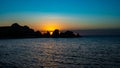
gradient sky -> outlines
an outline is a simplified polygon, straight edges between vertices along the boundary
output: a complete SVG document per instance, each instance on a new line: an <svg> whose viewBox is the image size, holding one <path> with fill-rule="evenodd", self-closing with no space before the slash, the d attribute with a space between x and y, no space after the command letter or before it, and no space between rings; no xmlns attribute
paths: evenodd
<svg viewBox="0 0 120 68"><path fill-rule="evenodd" d="M15 22L17 22L22 25L27 25L34 29L39 30L51 30L56 28L61 30L65 30L69 29L73 30L86 29L119 29L120 27L120 0L0 0L0 26L6 26L10 25Z"/></svg>

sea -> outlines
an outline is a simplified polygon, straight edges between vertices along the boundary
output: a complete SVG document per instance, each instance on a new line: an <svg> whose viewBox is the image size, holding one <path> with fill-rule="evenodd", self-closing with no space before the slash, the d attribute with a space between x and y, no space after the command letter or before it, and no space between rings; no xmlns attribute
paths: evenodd
<svg viewBox="0 0 120 68"><path fill-rule="evenodd" d="M0 39L0 68L120 68L120 37L81 37L79 38L36 38L18 39Z"/></svg>

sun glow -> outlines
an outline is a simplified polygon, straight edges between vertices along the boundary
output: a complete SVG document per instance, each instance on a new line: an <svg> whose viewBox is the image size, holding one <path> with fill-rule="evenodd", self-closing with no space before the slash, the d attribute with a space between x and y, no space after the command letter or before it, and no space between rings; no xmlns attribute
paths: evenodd
<svg viewBox="0 0 120 68"><path fill-rule="evenodd" d="M49 31L54 31L56 29L62 29L60 22L56 21L43 21L45 22L41 22L43 23L42 26L42 30Z"/></svg>
<svg viewBox="0 0 120 68"><path fill-rule="evenodd" d="M49 25L46 25L44 28L44 30L51 31L56 30L54 29L59 28L55 25L51 25L53 24Z"/></svg>

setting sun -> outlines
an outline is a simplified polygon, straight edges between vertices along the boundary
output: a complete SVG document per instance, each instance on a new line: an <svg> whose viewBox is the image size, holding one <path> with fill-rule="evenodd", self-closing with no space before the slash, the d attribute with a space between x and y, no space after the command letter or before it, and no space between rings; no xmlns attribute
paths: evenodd
<svg viewBox="0 0 120 68"><path fill-rule="evenodd" d="M62 29L61 24L57 21L43 21L45 22L41 22L43 23L42 26L42 30L49 31L54 31L56 29Z"/></svg>
<svg viewBox="0 0 120 68"><path fill-rule="evenodd" d="M52 31L56 29L57 27L58 29L57 25L51 25L53 24L44 26L44 30Z"/></svg>

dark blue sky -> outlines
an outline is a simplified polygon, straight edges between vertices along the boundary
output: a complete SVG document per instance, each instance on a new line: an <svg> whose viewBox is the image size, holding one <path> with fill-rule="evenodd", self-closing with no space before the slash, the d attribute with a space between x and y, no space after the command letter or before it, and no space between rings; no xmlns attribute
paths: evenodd
<svg viewBox="0 0 120 68"><path fill-rule="evenodd" d="M57 17L58 18L63 22L66 23L66 21L69 26L72 26L68 24L75 24L71 28L77 27L75 28L78 29L88 29L111 28L119 28L120 26L120 0L0 0L0 25L8 25L14 22L20 22L22 24L27 24L29 25L33 23L36 24L38 24L38 20L40 25L41 23L41 19L47 19L49 17L51 19L55 18L55 21Z"/></svg>
<svg viewBox="0 0 120 68"><path fill-rule="evenodd" d="M67 14L65 13L72 14L99 14L114 15L120 15L120 0L0 0L0 3L1 9L0 13L4 13L19 12L43 12L56 13L60 13Z"/></svg>

